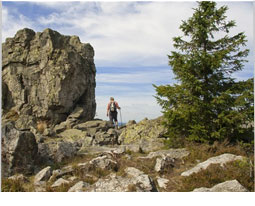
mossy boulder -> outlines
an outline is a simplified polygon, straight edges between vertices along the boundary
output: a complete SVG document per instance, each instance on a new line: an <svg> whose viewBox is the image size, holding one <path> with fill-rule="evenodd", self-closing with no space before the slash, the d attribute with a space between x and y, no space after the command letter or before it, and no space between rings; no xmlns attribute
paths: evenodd
<svg viewBox="0 0 255 206"><path fill-rule="evenodd" d="M145 119L136 124L135 123L131 124L128 124L124 130L122 132L119 138L121 140L122 144L127 144L125 145L133 144L140 145L141 149L146 152L159 149L163 147L164 145L164 134L166 133L166 129L163 127L162 123L163 117L159 117L159 118L151 120Z"/></svg>

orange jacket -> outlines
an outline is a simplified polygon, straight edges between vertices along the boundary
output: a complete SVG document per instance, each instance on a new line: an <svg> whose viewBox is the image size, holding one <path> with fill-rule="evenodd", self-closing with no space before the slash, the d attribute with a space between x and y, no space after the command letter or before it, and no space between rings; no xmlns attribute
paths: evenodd
<svg viewBox="0 0 255 206"><path fill-rule="evenodd" d="M107 106L107 113L110 109L110 106L112 102L109 102ZM120 109L120 108L117 102L115 100L114 102L116 106L116 108Z"/></svg>

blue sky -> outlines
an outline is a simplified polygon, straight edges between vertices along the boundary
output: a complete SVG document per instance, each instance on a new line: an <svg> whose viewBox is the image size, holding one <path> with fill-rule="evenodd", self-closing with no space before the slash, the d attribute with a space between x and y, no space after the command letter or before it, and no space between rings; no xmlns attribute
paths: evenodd
<svg viewBox="0 0 255 206"><path fill-rule="evenodd" d="M98 118L107 119L106 114L106 105L110 96L114 96L122 108L123 121L125 122L131 119L140 120L146 117L151 118L155 118L161 115L160 108L157 104L154 97L155 91L151 84L170 84L174 82L173 75L169 66L167 55L174 49L173 46L172 38L182 34L179 29L181 20L185 20L191 16L193 12L192 8L196 7L196 2L2 2L2 40L5 41L5 38L14 36L17 31L25 27L31 28L36 31L41 31L48 27L58 31L63 34L68 35L78 35L83 43L89 42L94 47L95 53L95 62L97 70L97 85L96 89L97 115ZM232 30L230 34L235 34L244 30L248 40L247 46L251 51L248 57L248 61L243 71L234 74L234 77L240 80L244 80L253 76L253 11L253 6L252 2L218 2L218 6L224 5L228 5L229 9L227 14L228 18L236 21L237 27Z"/></svg>

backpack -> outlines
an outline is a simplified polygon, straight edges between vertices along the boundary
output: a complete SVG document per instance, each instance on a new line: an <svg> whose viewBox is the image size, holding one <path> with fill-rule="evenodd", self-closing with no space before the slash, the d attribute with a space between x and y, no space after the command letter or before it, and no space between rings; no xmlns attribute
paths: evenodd
<svg viewBox="0 0 255 206"><path fill-rule="evenodd" d="M115 102L112 102L110 105L110 111L112 112L116 112L116 106Z"/></svg>

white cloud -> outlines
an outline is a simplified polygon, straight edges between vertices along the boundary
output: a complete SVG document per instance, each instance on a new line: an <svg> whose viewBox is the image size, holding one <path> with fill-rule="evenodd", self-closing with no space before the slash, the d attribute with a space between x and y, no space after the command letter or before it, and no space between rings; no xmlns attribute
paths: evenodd
<svg viewBox="0 0 255 206"><path fill-rule="evenodd" d="M53 28L64 34L71 35L79 35L82 41L91 43L95 50L95 61L97 66L157 66L162 65L166 66L168 62L167 54L173 49L172 37L182 34L179 28L181 21L189 18L193 12L192 8L196 7L196 2L145 2L141 3L133 2L30 2L30 4L34 4L55 10L55 12L41 17L37 19L25 19L21 14L18 18L14 18L9 14L7 18L3 18L3 25L8 28L3 30L3 39L9 35L14 35L16 30L23 27L31 27L35 29L36 25ZM251 48L253 43L252 16L252 10L248 9L251 4L236 2L232 3L226 2L218 2L218 5L228 4L230 9L228 12L229 19L235 19L238 27L233 30L234 32L245 31L249 41L249 45ZM252 59L252 52L249 57L250 62ZM5 9L5 13L9 12Z"/></svg>
<svg viewBox="0 0 255 206"><path fill-rule="evenodd" d="M22 14L18 14L18 18L12 15L6 7L2 6L2 43L8 37L13 37L16 33L19 30L25 28L32 28L33 26L33 21L27 18L23 15ZM16 11L11 11L14 12Z"/></svg>
<svg viewBox="0 0 255 206"><path fill-rule="evenodd" d="M152 84L153 83L165 81L165 82L170 81L173 77L170 72L170 67L167 71L167 69L156 69L155 67L155 71L149 71L149 72L145 70L144 71L128 73L101 73L97 74L96 78L97 82L104 83L137 83L141 84L148 83Z"/></svg>

